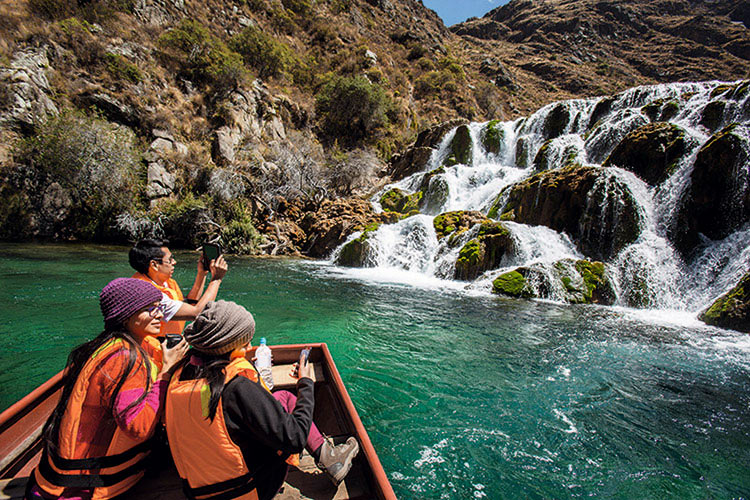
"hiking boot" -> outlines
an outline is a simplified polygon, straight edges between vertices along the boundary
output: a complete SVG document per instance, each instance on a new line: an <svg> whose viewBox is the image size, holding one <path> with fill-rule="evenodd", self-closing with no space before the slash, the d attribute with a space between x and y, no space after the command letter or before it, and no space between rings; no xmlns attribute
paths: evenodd
<svg viewBox="0 0 750 500"><path fill-rule="evenodd" d="M357 454L359 450L359 446L357 440L353 437L349 437L346 442L335 446L330 438L326 438L320 449L320 458L317 462L317 466L328 474L330 478L335 485L339 485L351 468L353 459Z"/></svg>

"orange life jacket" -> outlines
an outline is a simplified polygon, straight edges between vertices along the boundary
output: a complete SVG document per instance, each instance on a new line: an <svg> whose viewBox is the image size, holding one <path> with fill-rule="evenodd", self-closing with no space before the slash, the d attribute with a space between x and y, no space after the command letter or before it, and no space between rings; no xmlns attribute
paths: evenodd
<svg viewBox="0 0 750 500"><path fill-rule="evenodd" d="M118 350L130 348L127 343L120 339L112 339L95 351L82 369L76 381L58 430L58 444L49 448L45 447L39 466L34 471L35 479L38 486L51 495L62 495L65 487L94 489L92 500L112 498L124 492L140 480L144 473L146 459L151 447L151 439L139 440L130 437L118 427L115 430L105 455L101 457L75 458L77 445L76 438L81 420L81 414L93 373L99 366L100 362L107 359ZM151 357L151 381L155 382L162 363L160 343L154 337L146 337L141 344ZM142 361L139 355L137 362Z"/></svg>
<svg viewBox="0 0 750 500"><path fill-rule="evenodd" d="M253 478L246 464L240 448L231 439L226 427L221 398L213 422L209 418L210 388L204 379L180 381L181 367L172 377L166 399L165 416L167 434L176 467L185 484L184 490L189 499L208 500L215 496L245 500L257 500L258 497ZM244 358L235 358L225 368L225 384L237 376L243 376L269 390L252 364ZM299 454L287 457L287 464L299 465Z"/></svg>
<svg viewBox="0 0 750 500"><path fill-rule="evenodd" d="M136 273L131 277L134 278L139 279L150 283L165 294L170 298L176 301L184 301L183 295L179 286L175 280L171 278L166 282L166 286L158 284L145 274L140 273ZM174 321L161 322L160 333L161 337L167 334L181 334L185 325L185 321Z"/></svg>

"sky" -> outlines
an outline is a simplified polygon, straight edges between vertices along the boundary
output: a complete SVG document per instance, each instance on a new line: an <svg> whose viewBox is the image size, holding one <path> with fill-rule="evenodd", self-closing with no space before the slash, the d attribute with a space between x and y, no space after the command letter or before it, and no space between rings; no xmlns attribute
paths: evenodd
<svg viewBox="0 0 750 500"><path fill-rule="evenodd" d="M435 11L442 19L445 25L448 26L464 21L470 17L481 17L488 12L502 5L506 4L511 0L422 0L422 3L427 7Z"/></svg>

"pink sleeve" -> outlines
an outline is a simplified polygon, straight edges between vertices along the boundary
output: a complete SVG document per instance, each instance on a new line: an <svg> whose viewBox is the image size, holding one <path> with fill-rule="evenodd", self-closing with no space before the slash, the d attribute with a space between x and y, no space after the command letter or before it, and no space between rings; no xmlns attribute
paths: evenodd
<svg viewBox="0 0 750 500"><path fill-rule="evenodd" d="M138 360L122 386L115 400L113 415L118 427L134 439L145 439L151 436L161 416L162 408L168 385L168 381L157 381L151 384L150 390L146 393L147 373L144 365ZM127 351L123 350L110 357L105 364L108 373L121 373L127 363L129 355ZM131 405L145 393L145 397L137 404Z"/></svg>

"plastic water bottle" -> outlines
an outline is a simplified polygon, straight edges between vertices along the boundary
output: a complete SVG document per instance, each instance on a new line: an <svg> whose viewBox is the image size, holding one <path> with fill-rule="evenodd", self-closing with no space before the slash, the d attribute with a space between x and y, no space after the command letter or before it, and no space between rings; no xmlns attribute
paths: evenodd
<svg viewBox="0 0 750 500"><path fill-rule="evenodd" d="M261 376L269 389L273 389L274 385L271 367L272 363L272 350L267 346L265 337L260 339L260 344L256 351L255 355L256 357L255 366Z"/></svg>

